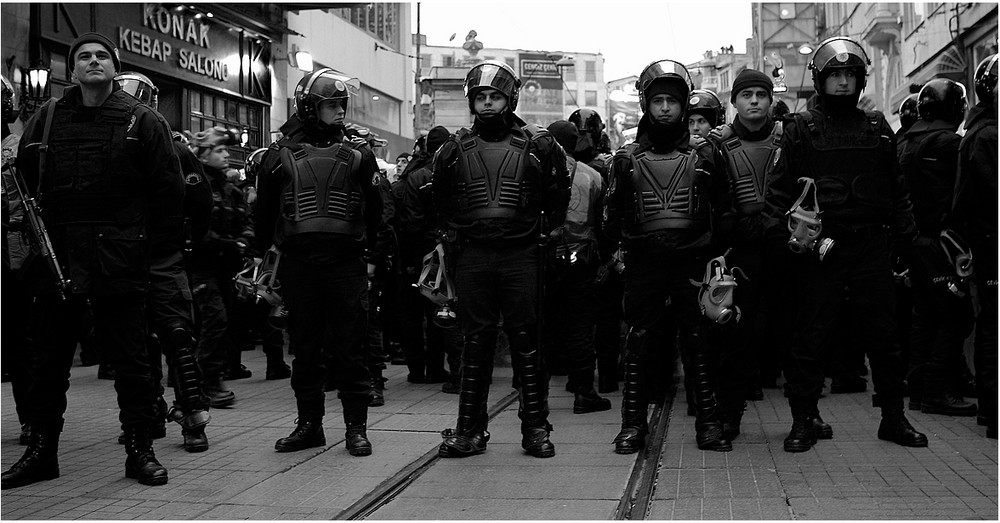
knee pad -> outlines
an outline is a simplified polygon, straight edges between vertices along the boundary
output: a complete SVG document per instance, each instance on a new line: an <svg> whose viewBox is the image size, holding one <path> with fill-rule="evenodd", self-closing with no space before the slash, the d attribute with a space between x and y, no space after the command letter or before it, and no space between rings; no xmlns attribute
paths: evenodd
<svg viewBox="0 0 1000 523"><path fill-rule="evenodd" d="M647 353L648 340L650 339L650 330L642 328L630 327L626 337L625 348L625 357L634 356L641 356Z"/></svg>

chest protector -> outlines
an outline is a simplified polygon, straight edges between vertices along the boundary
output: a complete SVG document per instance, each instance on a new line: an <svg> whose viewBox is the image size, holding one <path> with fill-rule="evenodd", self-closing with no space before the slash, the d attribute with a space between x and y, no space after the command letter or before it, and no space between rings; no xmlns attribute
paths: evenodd
<svg viewBox="0 0 1000 523"><path fill-rule="evenodd" d="M630 183L636 198L630 200L630 210L631 221L628 225L631 230L641 233L647 233L661 230L691 228L707 219L708 206L699 190L696 171L697 149L691 148L662 154L647 150L637 154L629 152L632 168Z"/></svg>
<svg viewBox="0 0 1000 523"><path fill-rule="evenodd" d="M139 103L121 91L115 91L96 112L95 118L90 121L77 121L76 113L65 104L51 103L47 109L55 111L50 131L46 170L42 175L42 202L48 214L58 223L111 223L118 224L137 221L142 211L142 167L129 152L141 147L131 131L136 124L135 106Z"/></svg>
<svg viewBox="0 0 1000 523"><path fill-rule="evenodd" d="M892 209L892 194L890 180L894 174L896 159L892 151L893 137L880 134L880 113L857 114L855 119L847 121L838 121L828 118L815 118L811 112L795 114L795 120L803 136L801 157L807 159L811 176L815 180L818 199L825 211L835 213L840 210L865 211L872 217L887 217Z"/></svg>
<svg viewBox="0 0 1000 523"><path fill-rule="evenodd" d="M731 126L726 126L720 141L727 167L727 171L734 194L734 206L741 215L755 215L760 213L763 208L767 180L772 172L780 154L779 146L782 132L782 123L776 122L771 135L764 140L756 141L745 140L736 135Z"/></svg>
<svg viewBox="0 0 1000 523"><path fill-rule="evenodd" d="M541 196L537 186L537 173L528 174L530 169L529 138L510 133L503 141L489 142L464 129L457 134L459 144L458 171L460 175L456 185L456 191L460 198L457 220L466 223L477 220L495 218L510 219L523 218L531 220L537 217L540 211Z"/></svg>
<svg viewBox="0 0 1000 523"><path fill-rule="evenodd" d="M347 144L340 143L324 148L303 144L299 149L281 148L280 155L285 182L282 195L281 229L285 238L300 234L317 232L338 234L360 238L364 233L364 207L361 187L358 181L362 157L360 152Z"/></svg>

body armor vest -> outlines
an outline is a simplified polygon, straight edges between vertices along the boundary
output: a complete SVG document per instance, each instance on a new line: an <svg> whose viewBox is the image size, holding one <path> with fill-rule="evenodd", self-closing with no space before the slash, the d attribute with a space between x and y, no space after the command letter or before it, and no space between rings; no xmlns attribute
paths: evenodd
<svg viewBox="0 0 1000 523"><path fill-rule="evenodd" d="M510 219L524 217L531 219L539 215L541 204L540 192L537 188L537 177L527 176L529 169L529 153L530 137L524 137L511 133L503 141L489 142L465 130L461 130L457 136L459 144L458 171L460 177L455 187L460 199L456 221L467 223L478 220L492 218Z"/></svg>
<svg viewBox="0 0 1000 523"><path fill-rule="evenodd" d="M632 164L630 183L636 197L630 200L635 208L629 209L632 223L627 224L630 229L643 234L668 229L680 229L692 227L707 219L708 206L701 200L705 197L700 193L696 180L697 150L692 148L685 150L676 150L663 154L647 150L637 154L630 152L629 156Z"/></svg>
<svg viewBox="0 0 1000 523"><path fill-rule="evenodd" d="M879 130L881 117L878 113L858 113L853 121L831 124L832 120L828 118L815 118L811 112L795 114L795 120L803 138L804 149L799 152L801 158L808 158L809 174L815 181L820 206L826 214L835 214L845 210L860 218L858 211L867 216L867 221L885 221L892 210L893 203L890 180L894 176L896 159L892 151L894 137L882 135Z"/></svg>
<svg viewBox="0 0 1000 523"><path fill-rule="evenodd" d="M74 122L74 112L56 102L49 105L48 110L55 111L50 132L46 172L42 173L41 192L44 207L55 223L107 223L120 224L140 219L143 205L142 198L141 168L128 153L128 142L136 139L127 135L136 123L135 107L139 103L123 91L114 91L100 108L83 108L96 111L96 116L92 121Z"/></svg>
<svg viewBox="0 0 1000 523"><path fill-rule="evenodd" d="M363 203L362 190L357 181L361 165L362 154L348 144L340 143L324 149L305 144L295 150L284 146L280 152L281 163L286 179L282 195L281 231L285 238L304 233L318 232L339 234L358 238L364 234Z"/></svg>
<svg viewBox="0 0 1000 523"><path fill-rule="evenodd" d="M721 147L727 166L727 171L734 194L734 205L738 213L745 216L758 214L763 210L766 184L780 154L780 144L782 124L777 121L770 136L761 141L748 141L736 135L731 126L727 126L721 141Z"/></svg>

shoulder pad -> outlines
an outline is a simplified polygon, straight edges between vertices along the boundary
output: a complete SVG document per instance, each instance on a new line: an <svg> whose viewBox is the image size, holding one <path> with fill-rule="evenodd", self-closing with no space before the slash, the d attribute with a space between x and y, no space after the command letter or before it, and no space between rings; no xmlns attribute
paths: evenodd
<svg viewBox="0 0 1000 523"><path fill-rule="evenodd" d="M735 135L734 131L731 124L723 124L714 128L710 131L709 136L716 139L720 142L726 141L727 140Z"/></svg>
<svg viewBox="0 0 1000 523"><path fill-rule="evenodd" d="M634 150L638 145L634 142L630 143L622 146L614 152L614 158L629 156Z"/></svg>
<svg viewBox="0 0 1000 523"><path fill-rule="evenodd" d="M464 127L455 133L450 136L453 137L459 141L463 139L471 133L470 129Z"/></svg>
<svg viewBox="0 0 1000 523"><path fill-rule="evenodd" d="M690 135L689 143L689 147L696 150L699 150L709 145L709 141L700 136L694 135Z"/></svg>
<svg viewBox="0 0 1000 523"><path fill-rule="evenodd" d="M521 128L530 139L534 139L536 136L540 136L544 134L548 134L548 130L543 127L536 124L527 124Z"/></svg>

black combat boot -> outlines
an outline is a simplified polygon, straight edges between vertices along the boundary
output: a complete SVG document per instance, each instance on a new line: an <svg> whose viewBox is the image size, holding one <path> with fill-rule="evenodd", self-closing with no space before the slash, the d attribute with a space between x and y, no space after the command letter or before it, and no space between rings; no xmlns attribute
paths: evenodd
<svg viewBox="0 0 1000 523"><path fill-rule="evenodd" d="M225 384L221 377L217 377L213 379L206 378L205 388L205 393L208 397L209 403L212 408L231 408L235 403L235 393L225 388Z"/></svg>
<svg viewBox="0 0 1000 523"><path fill-rule="evenodd" d="M968 402L962 397L956 395L951 391L944 388L930 391L922 397L920 403L920 409L923 413L930 414L938 414L959 417L968 417L975 416L977 412L977 407L975 403Z"/></svg>
<svg viewBox="0 0 1000 523"><path fill-rule="evenodd" d="M545 374L541 354L537 346L537 333L533 330L534 326L524 329L520 329L508 335L514 372L520 379L518 416L521 420L522 448L531 456L542 458L555 456L555 449L549 438L552 427L547 420L548 412L548 378Z"/></svg>
<svg viewBox="0 0 1000 523"><path fill-rule="evenodd" d="M269 357L268 359L265 376L265 380L278 380L290 378L291 374L291 369L288 364L283 361L279 355L274 361Z"/></svg>
<svg viewBox="0 0 1000 523"><path fill-rule="evenodd" d="M491 357L491 351L486 348L488 344L496 342L496 333L488 333L484 335L473 335L466 339L462 359L459 398L459 410L456 430L448 429L442 432L444 440L439 447L438 455L443 458L467 457L485 452L490 436L486 430L487 424L486 406L489 390L487 379L485 362Z"/></svg>
<svg viewBox="0 0 1000 523"><path fill-rule="evenodd" d="M278 452L293 452L326 445L325 435L322 426L322 418L313 420L297 420L297 426L288 437L282 438L276 441L274 449Z"/></svg>
<svg viewBox="0 0 1000 523"><path fill-rule="evenodd" d="M902 405L902 397L896 400L879 399L882 411L882 419L877 434L879 439L893 442L906 447L925 447L929 444L925 435L915 430L904 415Z"/></svg>
<svg viewBox="0 0 1000 523"><path fill-rule="evenodd" d="M574 414L581 414L611 410L612 405L609 399L600 397L595 390L591 389L582 393L576 393L575 396L573 410Z"/></svg>
<svg viewBox="0 0 1000 523"><path fill-rule="evenodd" d="M168 482L168 472L156 459L152 446L152 441L149 436L149 427L143 426L130 426L125 429L126 439L125 445L128 456L125 465L125 478L137 479L140 484L152 486L163 485Z"/></svg>
<svg viewBox="0 0 1000 523"><path fill-rule="evenodd" d="M646 400L643 396L639 368L638 357L634 352L640 348L635 345L643 343L643 335L630 332L627 340L626 355L624 359L624 375L621 430L614 440L615 453L622 454L631 454L639 451L645 444L645 440L648 434L648 427L646 416L648 408Z"/></svg>
<svg viewBox="0 0 1000 523"><path fill-rule="evenodd" d="M366 428L367 426L367 414L368 398L362 400L352 399L350 400L346 399L342 400L346 430L346 446L349 452L353 456L367 456L372 454L372 444L367 438Z"/></svg>
<svg viewBox="0 0 1000 523"><path fill-rule="evenodd" d="M817 430L825 432L828 426L819 418L817 400L795 397L791 397L789 403L793 418L793 423L789 434L784 441L784 451L792 453L809 451L817 442ZM832 427L828 433L832 438Z"/></svg>
<svg viewBox="0 0 1000 523"><path fill-rule="evenodd" d="M26 423L22 423L21 428L18 439L18 444L23 446L25 445L29 445L31 440L31 430L30 425Z"/></svg>
<svg viewBox="0 0 1000 523"><path fill-rule="evenodd" d="M28 485L36 482L58 478L60 474L57 459L59 434L61 430L34 428L31 433L30 441L21 458L8 470L0 478L0 489L4 490Z"/></svg>
<svg viewBox="0 0 1000 523"><path fill-rule="evenodd" d="M696 411L696 442L699 449L723 452L732 451L732 443L724 435L722 417L716 396L713 388L704 341L700 341L688 344L690 355L691 382L694 389L694 395ZM688 339L694 339L701 336L693 334ZM741 396L739 402L743 401Z"/></svg>
<svg viewBox="0 0 1000 523"><path fill-rule="evenodd" d="M172 420L175 414L179 418L175 420L182 426L183 447L186 452L194 453L207 451L209 447L208 439L206 434L205 429L211 418L209 412L202 410L193 411L191 414L185 414L175 408L170 410Z"/></svg>

